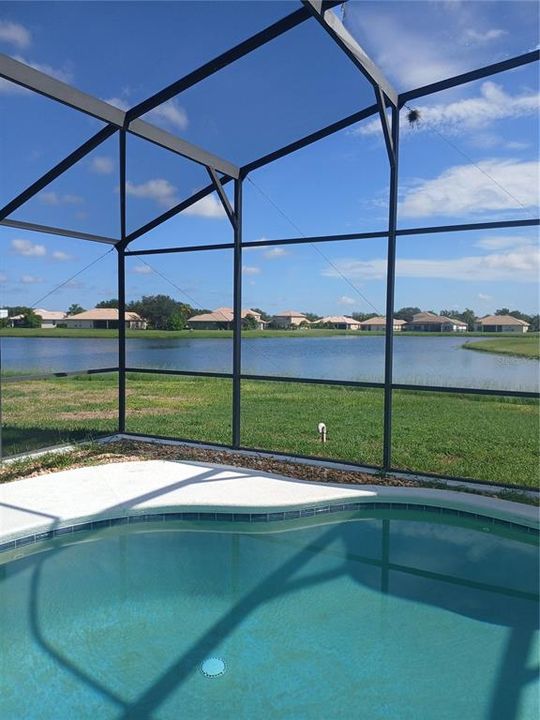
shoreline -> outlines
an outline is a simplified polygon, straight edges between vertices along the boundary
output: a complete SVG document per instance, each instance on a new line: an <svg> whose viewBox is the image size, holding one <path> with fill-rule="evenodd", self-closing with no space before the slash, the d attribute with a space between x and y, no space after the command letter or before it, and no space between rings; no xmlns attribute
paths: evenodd
<svg viewBox="0 0 540 720"><path fill-rule="evenodd" d="M1 328L0 337L29 338L118 339L118 330L108 329L76 329L10 328ZM246 339L261 338L285 338L292 339L313 337L317 338L342 336L351 337L385 337L385 332L322 329L318 330L246 330L242 332L242 337ZM234 331L228 330L128 330L126 332L126 339L232 339ZM411 336L418 337L444 337L481 338L488 340L496 339L492 337L486 338L486 333L478 332L456 333L444 333L407 331L403 333L394 333L394 338ZM512 339L516 340L515 333L498 333L497 338ZM540 333L527 333L527 338L540 338Z"/></svg>

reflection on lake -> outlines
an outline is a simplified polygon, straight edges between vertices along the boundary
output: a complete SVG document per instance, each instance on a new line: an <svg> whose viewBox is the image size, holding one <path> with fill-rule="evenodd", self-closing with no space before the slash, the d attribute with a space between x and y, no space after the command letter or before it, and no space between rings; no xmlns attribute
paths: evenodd
<svg viewBox="0 0 540 720"><path fill-rule="evenodd" d="M396 335L394 345L394 382L405 383L535 391L539 390L539 365L536 360L483 353L462 349L463 337ZM312 337L306 336L290 338L251 338L243 341L242 352L243 373L361 381L383 382L384 377L384 336L352 336ZM3 371L66 371L117 366L117 340L104 338L1 338ZM227 372L232 370L232 339L219 339L131 339L127 341L127 367Z"/></svg>

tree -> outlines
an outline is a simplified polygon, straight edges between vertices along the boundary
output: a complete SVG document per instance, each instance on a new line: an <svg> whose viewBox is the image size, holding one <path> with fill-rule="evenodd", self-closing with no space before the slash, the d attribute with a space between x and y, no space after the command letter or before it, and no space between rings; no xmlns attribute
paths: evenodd
<svg viewBox="0 0 540 720"><path fill-rule="evenodd" d="M28 309L24 316L23 320L21 324L22 327L31 328L40 328L42 321L40 316L36 315L32 309Z"/></svg>
<svg viewBox="0 0 540 720"><path fill-rule="evenodd" d="M510 313L510 309L508 308L502 308L497 310L496 310L494 314L498 316L501 315L509 315Z"/></svg>
<svg viewBox="0 0 540 720"><path fill-rule="evenodd" d="M407 322L411 322L414 315L421 312L421 309L417 307L403 307L394 313L394 319L401 319Z"/></svg>
<svg viewBox="0 0 540 720"><path fill-rule="evenodd" d="M246 330L254 330L258 329L258 322L256 318L252 314L247 314L242 320L242 328Z"/></svg>
<svg viewBox="0 0 540 720"><path fill-rule="evenodd" d="M14 316L27 314L26 313L31 309L27 306L7 306L6 308L8 311L8 317L12 317Z"/></svg>
<svg viewBox="0 0 540 720"><path fill-rule="evenodd" d="M146 320L151 328L166 330L184 328L187 319L194 314L191 306L177 301L172 297L165 295L152 295L150 296L143 296L140 300L131 302L127 305L127 309L136 313Z"/></svg>
<svg viewBox="0 0 540 720"><path fill-rule="evenodd" d="M70 306L67 311L68 316L69 315L74 315L79 313L84 312L84 308L78 304L76 303L71 305Z"/></svg>
<svg viewBox="0 0 540 720"><path fill-rule="evenodd" d="M254 311L260 314L262 320L266 322L271 320L271 315L270 315L261 309L259 308L252 308Z"/></svg>
<svg viewBox="0 0 540 720"><path fill-rule="evenodd" d="M167 325L167 330L175 331L176 330L182 330L186 327L186 323L185 318L180 312L176 311L170 315Z"/></svg>
<svg viewBox="0 0 540 720"><path fill-rule="evenodd" d="M114 299L100 301L100 302L96 304L95 308L113 308L115 309L119 307L118 299Z"/></svg>
<svg viewBox="0 0 540 720"><path fill-rule="evenodd" d="M531 316L521 312L522 311L515 310L511 310L509 314L513 317L522 320L526 322L530 322L531 318Z"/></svg>
<svg viewBox="0 0 540 720"><path fill-rule="evenodd" d="M376 313L369 313L355 312L353 313L352 314L352 318L360 322L376 317Z"/></svg>
<svg viewBox="0 0 540 720"><path fill-rule="evenodd" d="M539 332L540 330L540 314L535 314L537 315L532 315L530 318L530 324L529 331L532 332Z"/></svg>
<svg viewBox="0 0 540 720"><path fill-rule="evenodd" d="M316 314L308 312L306 312L302 314L304 314L306 318L309 322L314 322L320 319L323 317Z"/></svg>
<svg viewBox="0 0 540 720"><path fill-rule="evenodd" d="M465 308L464 312L460 314L460 318L463 322L467 323L467 327L468 331L474 331L476 326L476 315L474 311L469 308Z"/></svg>

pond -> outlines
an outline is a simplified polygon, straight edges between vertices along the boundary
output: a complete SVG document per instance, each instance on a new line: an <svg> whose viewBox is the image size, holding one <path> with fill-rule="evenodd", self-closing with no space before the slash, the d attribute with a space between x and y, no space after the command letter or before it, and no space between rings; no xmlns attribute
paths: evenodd
<svg viewBox="0 0 540 720"><path fill-rule="evenodd" d="M401 383L530 391L539 391L539 365L537 360L470 351L463 348L464 337L397 335L394 344L394 381ZM384 378L384 336L293 337L248 338L242 342L242 368L244 373L344 380L382 382ZM117 366L117 340L106 338L9 338L2 338L2 369L9 372L60 372ZM228 338L194 338L128 339L127 344L127 367L136 368L173 369L191 371L232 372L232 340Z"/></svg>

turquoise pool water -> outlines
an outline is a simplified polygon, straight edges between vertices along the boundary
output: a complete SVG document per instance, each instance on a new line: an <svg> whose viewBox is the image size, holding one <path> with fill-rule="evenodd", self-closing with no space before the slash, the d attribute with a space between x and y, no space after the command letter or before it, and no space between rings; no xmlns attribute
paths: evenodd
<svg viewBox="0 0 540 720"><path fill-rule="evenodd" d="M273 523L257 528L242 525L169 523L135 529L130 525L77 536L77 542L33 546L27 555L0 564L0 716L2 720L203 719L288 719L364 718L372 720L536 720L538 716L538 550L532 535L458 521L452 524L426 513L379 511L369 517L337 516L325 524ZM212 679L201 673L201 663L212 656L225 662L225 673Z"/></svg>

